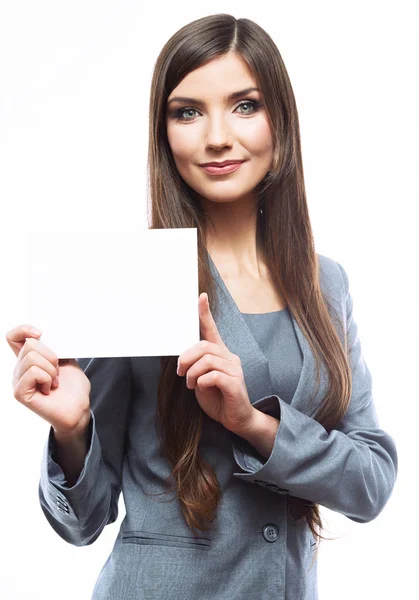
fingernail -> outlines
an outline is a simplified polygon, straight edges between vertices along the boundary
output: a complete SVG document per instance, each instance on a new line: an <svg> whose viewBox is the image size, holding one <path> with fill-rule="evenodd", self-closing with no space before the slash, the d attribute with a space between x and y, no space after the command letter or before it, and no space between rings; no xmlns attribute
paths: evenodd
<svg viewBox="0 0 419 600"><path fill-rule="evenodd" d="M55 377L53 381L53 385L56 387L58 387L59 383L59 378L57 377Z"/></svg>
<svg viewBox="0 0 419 600"><path fill-rule="evenodd" d="M31 327L30 332L36 335L42 335L42 332L36 329L37 328L32 328Z"/></svg>

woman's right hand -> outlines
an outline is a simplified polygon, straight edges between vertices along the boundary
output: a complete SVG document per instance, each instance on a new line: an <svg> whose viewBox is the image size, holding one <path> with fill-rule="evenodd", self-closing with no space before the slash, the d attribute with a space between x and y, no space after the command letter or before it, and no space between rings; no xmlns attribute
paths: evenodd
<svg viewBox="0 0 419 600"><path fill-rule="evenodd" d="M13 381L14 397L20 402L48 422L54 429L55 433L63 435L85 433L90 420L90 395L91 385L89 380L75 359L59 360L56 354L36 338L40 337L31 332L31 325L20 325L6 333L7 342L17 357L17 361L13 374ZM53 381L59 373L59 381L56 386Z"/></svg>

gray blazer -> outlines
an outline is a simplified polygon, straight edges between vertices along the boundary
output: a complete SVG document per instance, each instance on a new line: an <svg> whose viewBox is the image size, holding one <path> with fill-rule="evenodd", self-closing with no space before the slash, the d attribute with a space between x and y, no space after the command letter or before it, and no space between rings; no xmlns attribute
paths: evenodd
<svg viewBox="0 0 419 600"><path fill-rule="evenodd" d="M307 525L292 520L287 513L288 497L292 495L324 506L360 523L369 522L378 516L390 497L397 475L397 452L393 438L379 427L373 399L371 375L363 358L355 321L347 274L338 262L319 254L321 288L336 309L347 331L350 350L353 392L349 409L337 427L329 433L312 417L325 392L325 371L321 372L321 384L314 403L309 407L307 400L315 388L315 361L309 345L293 316L293 323L303 356L303 364L298 385L290 405L281 399L273 390L268 363L209 255L211 270L216 278L221 310L215 321L228 350L240 356L249 397L256 408L281 420L271 455L266 460L247 442L208 417L203 431L202 450L204 456L215 469L222 489L222 499L213 531L194 537L184 521L178 502L173 494L151 497L144 494L166 491L170 467L160 454L155 427L156 394L160 370L160 357L85 358L78 361L91 382L91 404L90 445L83 469L76 484L68 488L62 469L53 461L54 441L51 427L42 460L39 493L41 508L51 526L63 540L76 546L93 544L106 525L117 520L119 495L122 490L126 512L113 547L99 575L91 600L317 600L317 565L313 537Z"/></svg>

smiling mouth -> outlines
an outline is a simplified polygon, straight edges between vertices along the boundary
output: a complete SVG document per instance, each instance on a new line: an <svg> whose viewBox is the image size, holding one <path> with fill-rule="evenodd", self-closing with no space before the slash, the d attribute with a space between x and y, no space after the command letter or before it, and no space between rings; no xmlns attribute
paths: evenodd
<svg viewBox="0 0 419 600"><path fill-rule="evenodd" d="M233 172L239 169L244 162L244 161L240 162L226 165L220 167L214 166L201 166L208 174L215 175L219 175L228 174Z"/></svg>

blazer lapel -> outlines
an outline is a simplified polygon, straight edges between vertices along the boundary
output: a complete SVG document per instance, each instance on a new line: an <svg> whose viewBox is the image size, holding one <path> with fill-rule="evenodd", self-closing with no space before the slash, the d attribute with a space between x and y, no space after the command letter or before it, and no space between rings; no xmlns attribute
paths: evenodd
<svg viewBox="0 0 419 600"><path fill-rule="evenodd" d="M209 253L206 251L211 272L216 282L218 295L219 307L218 314L213 315L222 339L230 351L240 357L245 381L250 400L253 404L259 399L278 393L273 387L269 369L269 362L256 341L243 316L224 282ZM302 368L298 384L290 404L295 408L305 413L310 394L315 388L315 360L309 345L292 313L290 312L296 334L303 356ZM319 394L323 391L320 385Z"/></svg>

